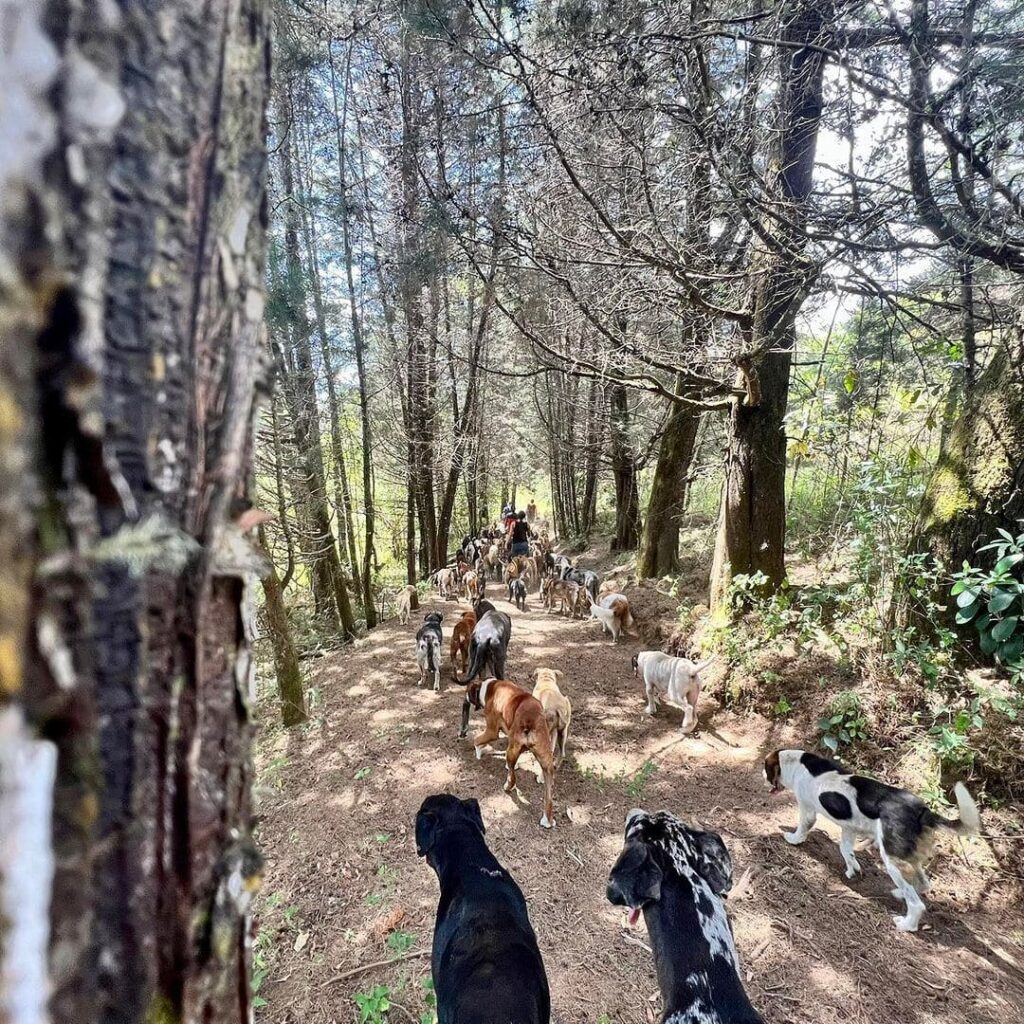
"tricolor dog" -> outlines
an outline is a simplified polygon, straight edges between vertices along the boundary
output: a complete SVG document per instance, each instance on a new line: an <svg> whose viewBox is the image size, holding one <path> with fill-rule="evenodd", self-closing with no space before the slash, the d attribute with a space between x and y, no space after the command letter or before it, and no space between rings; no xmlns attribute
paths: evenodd
<svg viewBox="0 0 1024 1024"><path fill-rule="evenodd" d="M440 891L432 944L432 969L438 1024L548 1024L550 1017L550 995L544 965L522 891L486 846L480 804L474 799L462 800L449 794L428 795L417 814L415 824L416 849L438 876Z"/></svg>
<svg viewBox="0 0 1024 1024"><path fill-rule="evenodd" d="M428 612L424 618L424 623L416 633L416 655L420 673L418 685L422 686L426 679L428 672L432 673L434 678L434 691L440 691L440 674L442 643L442 634L441 623L444 616L438 612Z"/></svg>
<svg viewBox="0 0 1024 1024"><path fill-rule="evenodd" d="M656 713L659 700L664 700L683 709L682 733L687 734L693 732L697 725L697 706L702 686L700 675L713 661L714 657L698 663L682 658L674 657L658 651L643 651L633 657L632 664L634 675L643 679L647 702L647 713L652 716Z"/></svg>
<svg viewBox="0 0 1024 1024"><path fill-rule="evenodd" d="M509 794L517 788L516 765L523 752L531 752L542 769L544 788L544 808L540 823L546 829L554 826L553 803L553 780L555 768L551 738L543 707L540 701L523 688L507 680L489 678L482 682L474 681L468 685L463 705L461 735L466 736L471 708L483 709L485 719L484 729L473 738L477 760L481 757L483 749L504 734L508 739L505 755L508 774L504 789Z"/></svg>
<svg viewBox="0 0 1024 1024"><path fill-rule="evenodd" d="M663 1003L662 1024L759 1024L762 1020L749 1001L740 978L740 964L723 899L732 884L731 858L719 834L689 828L667 811L651 813L636 809L627 812L624 847L610 874L607 886L607 897L612 904L628 908L628 925L635 926L642 912L650 939Z"/></svg>
<svg viewBox="0 0 1024 1024"><path fill-rule="evenodd" d="M565 757L567 739L571 720L572 710L570 701L560 690L558 681L564 678L563 671L538 666L531 675L534 684L533 694L541 703L548 726L557 767Z"/></svg>
<svg viewBox="0 0 1024 1024"><path fill-rule="evenodd" d="M773 794L789 788L796 796L799 804L799 822L796 830L783 836L792 845L803 843L820 813L841 828L840 851L846 866L846 878L851 878L861 870L853 849L858 839L869 839L878 849L883 865L895 885L892 894L906 903L906 914L893 918L899 931L916 931L925 908L922 896L930 885L924 867L931 855L939 828L961 835L975 834L981 826L977 806L961 782L954 787L959 813L958 820L948 820L933 812L918 795L851 773L833 761L799 749L781 749L769 754L764 761L764 776ZM908 868L906 876L897 861Z"/></svg>

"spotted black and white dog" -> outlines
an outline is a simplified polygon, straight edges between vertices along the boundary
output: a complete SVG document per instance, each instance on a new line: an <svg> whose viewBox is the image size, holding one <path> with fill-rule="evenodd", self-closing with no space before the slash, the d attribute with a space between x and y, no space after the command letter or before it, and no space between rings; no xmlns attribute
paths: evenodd
<svg viewBox="0 0 1024 1024"><path fill-rule="evenodd" d="M731 858L719 834L689 828L667 811L652 813L636 809L627 812L625 828L625 845L609 876L607 895L612 904L629 907L628 924L635 925L642 911L650 938L664 1006L662 1024L761 1024L762 1020L749 1001L739 975L739 961L723 900L732 883Z"/></svg>
<svg viewBox="0 0 1024 1024"><path fill-rule="evenodd" d="M764 763L764 776L773 794L789 788L796 796L799 804L799 822L796 830L783 836L793 846L803 843L820 813L841 828L840 851L846 866L846 878L851 878L861 870L853 850L857 840L868 839L878 848L883 865L895 885L892 894L906 902L906 915L893 917L898 930L916 931L925 908L921 895L928 891L929 883L924 867L931 855L937 830L941 828L962 835L974 833L981 827L977 806L961 782L954 789L959 811L958 820L946 820L931 810L918 795L852 773L833 761L799 749L780 749L768 755ZM906 878L897 860L910 868Z"/></svg>

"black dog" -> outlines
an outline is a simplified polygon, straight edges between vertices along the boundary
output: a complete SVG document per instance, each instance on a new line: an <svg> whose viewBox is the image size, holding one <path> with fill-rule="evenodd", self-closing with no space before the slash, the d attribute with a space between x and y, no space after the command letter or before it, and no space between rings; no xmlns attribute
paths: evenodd
<svg viewBox="0 0 1024 1024"><path fill-rule="evenodd" d="M459 682L466 685L482 672L485 666L489 664L491 674L498 678L504 678L506 651L511 632L511 618L505 613L491 608L478 617L471 636L469 652L469 668L467 676ZM478 602L476 607L480 608L489 602Z"/></svg>
<svg viewBox="0 0 1024 1024"><path fill-rule="evenodd" d="M607 897L612 904L629 907L629 924L635 924L642 910L652 946L664 1006L662 1021L682 1020L711 1024L762 1024L762 1019L750 1003L740 979L738 956L722 898L732 885L731 858L719 834L690 829L670 813L631 810L626 819L624 847L608 878Z"/></svg>
<svg viewBox="0 0 1024 1024"><path fill-rule="evenodd" d="M495 606L488 601L481 598L473 606L474 613L478 621L489 611L496 611Z"/></svg>
<svg viewBox="0 0 1024 1024"><path fill-rule="evenodd" d="M525 582L519 577L509 581L508 588L509 602L514 603L520 611L524 611L526 606L527 591Z"/></svg>
<svg viewBox="0 0 1024 1024"><path fill-rule="evenodd" d="M550 1016L550 996L543 962L520 888L487 848L479 803L474 799L462 800L450 795L427 796L417 815L415 825L417 851L438 875L440 894L432 946L432 970L439 1024L548 1024Z"/></svg>

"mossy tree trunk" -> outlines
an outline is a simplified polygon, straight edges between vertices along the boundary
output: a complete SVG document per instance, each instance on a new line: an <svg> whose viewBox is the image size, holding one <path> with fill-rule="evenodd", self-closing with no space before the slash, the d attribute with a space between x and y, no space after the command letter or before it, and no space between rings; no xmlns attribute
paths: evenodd
<svg viewBox="0 0 1024 1024"><path fill-rule="evenodd" d="M913 548L930 551L952 570L958 570L964 560L973 562L977 546L995 537L999 528L1019 534L1024 516L1024 334L1019 326L997 351L965 399L964 411L951 429L945 450L927 485Z"/></svg>
<svg viewBox="0 0 1024 1024"><path fill-rule="evenodd" d="M51 0L6 4L3 35L19 44L4 55L15 91L0 107L0 446L0 818L6 842L0 845L0 1019L59 1023L248 1022L252 1011L247 980L248 904L261 864L250 836L248 681L250 659L242 613L244 576L262 561L239 525L247 506L253 411L260 357L266 219L264 113L269 81L269 12L263 0L198 4L167 0L158 9L114 2L101 18L84 5Z"/></svg>

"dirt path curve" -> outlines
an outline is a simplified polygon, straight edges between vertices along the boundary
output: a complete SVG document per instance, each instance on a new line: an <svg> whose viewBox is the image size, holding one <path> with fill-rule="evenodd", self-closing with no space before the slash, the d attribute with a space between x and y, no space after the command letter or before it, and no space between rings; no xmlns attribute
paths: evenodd
<svg viewBox="0 0 1024 1024"><path fill-rule="evenodd" d="M800 739L759 717L724 714L706 694L696 735L680 737L680 712L669 708L649 719L629 662L638 641L609 645L598 624L546 617L533 593L526 613L495 599L514 619L507 675L525 685L537 664L562 669L574 712L568 755L555 784L556 829L540 829L540 787L523 771L519 796L503 794L504 769L500 754L474 761L470 741L457 738L462 689L451 681L446 649L442 693L417 689L412 636L426 608L445 612L445 645L464 604L429 602L406 628L391 620L353 648L320 660L313 672L315 722L291 733L271 729L261 738L257 766L261 791L259 840L268 857L256 955L266 1004L258 1020L315 1024L358 1021L354 997L386 984L395 1004L387 1019L420 1021L430 958L414 956L337 981L335 976L397 954L429 950L437 893L435 876L414 853L413 816L426 794L444 790L480 800L491 847L525 892L550 979L554 1020L561 1024L656 1021L661 1013L645 931L627 934L604 895L606 875L619 849L625 811L631 807L664 808L722 833L734 859L734 892L728 904L751 996L768 1021L1018 1024L1024 1003L1024 924L1011 888L986 865L985 843L973 840L965 853L945 840L935 864L925 930L913 936L896 932L890 918L902 908L889 894L891 884L870 854L862 857L866 876L847 884L835 842L819 828L799 850L782 841L780 826L792 827L797 810L788 798L769 800L760 776L760 759L768 748Z"/></svg>

